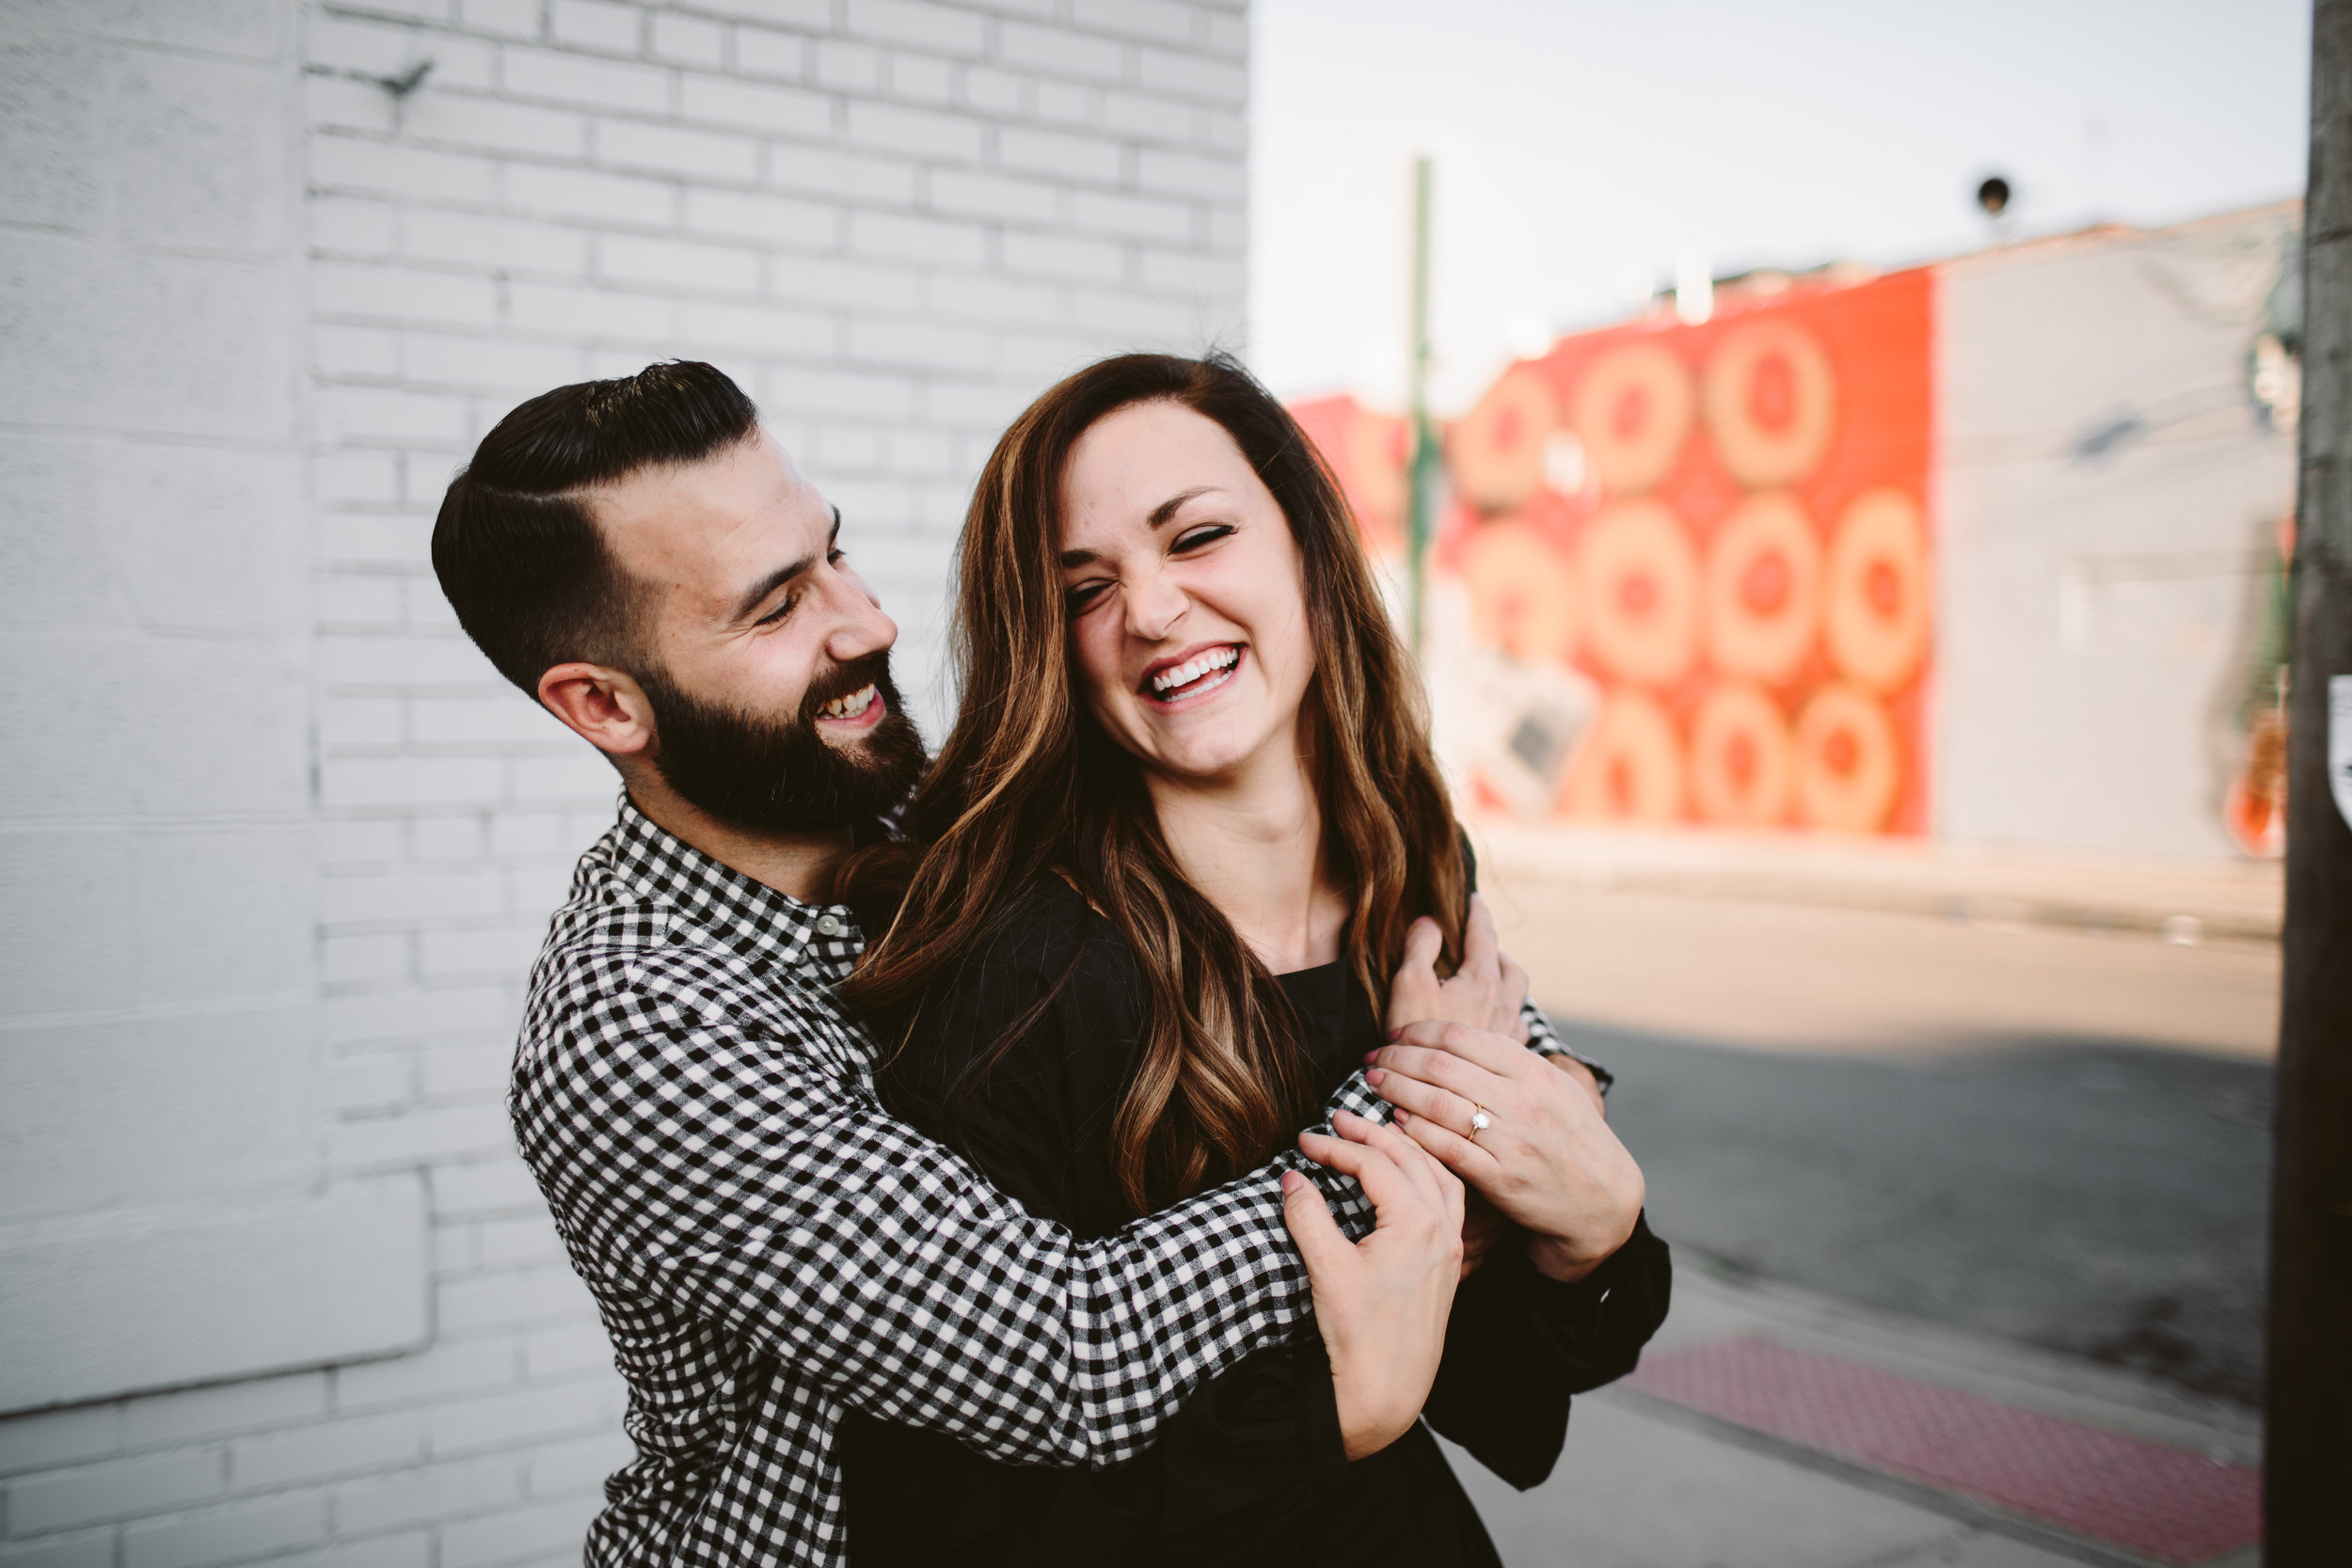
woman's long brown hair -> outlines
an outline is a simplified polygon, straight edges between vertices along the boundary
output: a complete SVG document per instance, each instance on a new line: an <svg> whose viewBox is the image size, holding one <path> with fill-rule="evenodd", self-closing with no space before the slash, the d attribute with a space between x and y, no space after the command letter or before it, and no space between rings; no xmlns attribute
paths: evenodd
<svg viewBox="0 0 2352 1568"><path fill-rule="evenodd" d="M1185 879L1164 840L1136 763L1101 731L1075 687L1059 550L1064 471L1077 439L1107 413L1142 401L1170 400L1215 421L1232 436L1279 505L1299 547L1316 663L1304 701L1306 749L1321 805L1326 867L1350 902L1355 977L1379 999L1416 914L1440 921L1448 963L1458 961L1467 892L1454 816L1431 752L1420 684L1393 631L1341 489L1290 414L1231 358L1131 355L1098 362L1049 389L1009 428L986 464L970 506L957 564L951 652L961 695L958 717L905 817L906 841L866 849L843 870L839 890L876 939L845 990L850 1004L903 1042L925 995L987 945L1015 898L1041 875L1065 875L1133 947L1145 986L1141 1060L1114 1123L1111 1145L1120 1192L1140 1214L1258 1164L1313 1117L1314 1095L1284 991L1223 915ZM968 1091L1050 1002L1050 995L977 1058Z"/></svg>

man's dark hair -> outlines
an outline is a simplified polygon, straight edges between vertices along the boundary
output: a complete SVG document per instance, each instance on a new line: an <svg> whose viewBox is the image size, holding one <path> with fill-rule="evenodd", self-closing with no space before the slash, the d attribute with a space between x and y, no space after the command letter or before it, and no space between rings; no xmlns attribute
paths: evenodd
<svg viewBox="0 0 2352 1568"><path fill-rule="evenodd" d="M707 362L673 361L650 366L634 376L564 386L522 403L495 425L448 488L432 536L432 560L438 580L465 630L503 675L535 698L539 677L555 664L577 660L628 668L638 646L639 595L612 555L579 493L585 487L616 480L646 467L701 460L747 438L756 426L757 408L729 377Z"/></svg>

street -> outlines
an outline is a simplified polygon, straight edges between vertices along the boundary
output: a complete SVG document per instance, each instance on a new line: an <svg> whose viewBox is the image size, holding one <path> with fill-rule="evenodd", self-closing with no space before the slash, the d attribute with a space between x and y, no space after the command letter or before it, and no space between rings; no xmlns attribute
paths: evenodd
<svg viewBox="0 0 2352 1568"><path fill-rule="evenodd" d="M2224 878L2208 890L2171 885L2133 906L2127 880L2021 872L2017 899L1886 897L1849 866L1754 897L1692 881L1668 892L1659 864L1596 872L1514 863L1506 853L1484 862L1502 939L1570 1042L1615 1069L1611 1121L1645 1166L1652 1225L1677 1248L1677 1307L1640 1373L1579 1402L1561 1467L1544 1487L1514 1495L1460 1455L1458 1466L1511 1564L2034 1565L2251 1561L2261 1383L2278 947L2261 936L2264 890ZM2145 1443L2108 1469L2122 1490L2090 1500L2058 1495L2115 1433ZM2206 1495L2164 1524L2164 1466L2184 1463ZM1794 1364L1846 1392L1802 1394L1774 1359L1794 1348L1820 1360ZM1938 1418L1921 1412L1952 1396L1986 1402ZM2049 908L2074 911L2063 924L2012 915Z"/></svg>
<svg viewBox="0 0 2352 1568"><path fill-rule="evenodd" d="M2015 1037L1942 1054L1805 1056L1574 1026L1567 1037L1620 1072L1611 1118L1645 1167L1653 1224L1686 1259L2126 1368L2249 1404L2259 1402L2271 1072L2266 1064L2102 1043Z"/></svg>

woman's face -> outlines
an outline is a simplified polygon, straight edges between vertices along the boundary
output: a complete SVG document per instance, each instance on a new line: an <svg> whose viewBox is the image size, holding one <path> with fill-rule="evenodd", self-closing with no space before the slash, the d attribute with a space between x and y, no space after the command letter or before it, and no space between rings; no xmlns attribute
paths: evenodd
<svg viewBox="0 0 2352 1568"><path fill-rule="evenodd" d="M1074 662L1084 703L1107 733L1152 773L1192 783L1233 778L1268 756L1295 754L1298 712L1314 666L1299 549L1280 508L1231 436L1219 424L1172 401L1130 404L1094 423L1074 445L1063 480L1060 550Z"/></svg>

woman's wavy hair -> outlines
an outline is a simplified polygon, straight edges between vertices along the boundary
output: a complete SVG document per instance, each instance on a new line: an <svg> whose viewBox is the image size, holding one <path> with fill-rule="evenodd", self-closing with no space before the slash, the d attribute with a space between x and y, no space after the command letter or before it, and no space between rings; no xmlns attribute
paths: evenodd
<svg viewBox="0 0 2352 1568"><path fill-rule="evenodd" d="M1316 665L1304 699L1305 745L1322 807L1326 866L1351 901L1350 943L1356 978L1379 1000L1414 916L1426 911L1442 924L1447 963L1458 962L1467 894L1454 818L1430 748L1421 684L1393 629L1342 490L1292 416L1232 358L1133 354L1101 361L1054 386L1014 421L989 457L971 502L956 568L951 653L961 698L958 717L905 816L906 841L869 847L844 868L839 890L876 939L845 990L890 1044L904 1041L925 995L987 945L1016 896L1041 875L1063 875L1133 947L1145 988L1140 1063L1116 1118L1110 1142L1121 1195L1139 1214L1251 1168L1313 1118L1316 1096L1284 990L1216 907L1185 879L1163 837L1137 766L1092 719L1075 683L1059 554L1064 472L1078 438L1104 416L1134 404L1167 399L1214 420L1231 436L1279 505L1299 547ZM977 1057L960 1090L964 1098L1051 1001L1050 994Z"/></svg>

